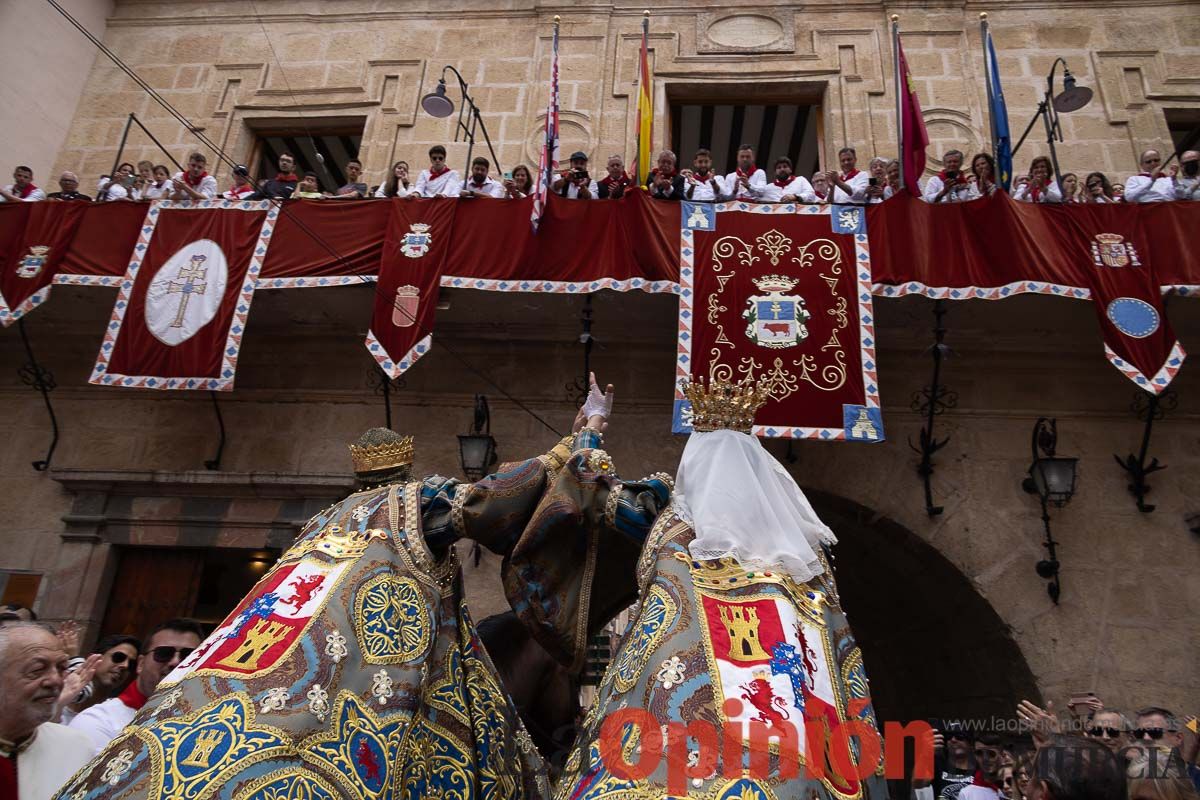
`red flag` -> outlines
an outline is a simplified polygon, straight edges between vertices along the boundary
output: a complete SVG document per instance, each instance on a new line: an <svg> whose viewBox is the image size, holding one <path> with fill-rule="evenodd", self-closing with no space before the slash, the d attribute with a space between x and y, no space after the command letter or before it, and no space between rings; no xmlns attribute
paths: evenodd
<svg viewBox="0 0 1200 800"><path fill-rule="evenodd" d="M366 340L368 350L390 378L398 377L430 349L440 281L451 241L459 199L392 200L392 214L387 231L376 289L373 316Z"/></svg>
<svg viewBox="0 0 1200 800"><path fill-rule="evenodd" d="M897 53L900 118L900 156L905 187L910 194L920 196L919 180L925 170L926 158L925 150L930 142L923 118L920 105L900 41L898 29L896 29L894 36Z"/></svg>
<svg viewBox="0 0 1200 800"><path fill-rule="evenodd" d="M164 389L232 390L237 357L255 287L279 209L267 201L205 201L192 207L153 203L148 211L119 293L90 381L95 384Z"/></svg>
<svg viewBox="0 0 1200 800"><path fill-rule="evenodd" d="M5 203L0 218L0 326L9 326L48 298L51 285L74 238L80 222L90 206L84 203L39 202L35 203Z"/></svg>

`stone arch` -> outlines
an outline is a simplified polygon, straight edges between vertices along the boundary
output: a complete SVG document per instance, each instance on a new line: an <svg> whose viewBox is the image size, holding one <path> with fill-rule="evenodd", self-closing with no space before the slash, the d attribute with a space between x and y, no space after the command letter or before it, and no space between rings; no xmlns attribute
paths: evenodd
<svg viewBox="0 0 1200 800"><path fill-rule="evenodd" d="M838 587L847 616L863 654L879 719L905 721L930 718L966 718L983 721L1012 720L1016 703L1023 698L1042 703L1034 676L1008 625L951 560L904 526L858 503L830 493L806 488L805 492L821 519L833 529L839 541L834 550Z"/></svg>

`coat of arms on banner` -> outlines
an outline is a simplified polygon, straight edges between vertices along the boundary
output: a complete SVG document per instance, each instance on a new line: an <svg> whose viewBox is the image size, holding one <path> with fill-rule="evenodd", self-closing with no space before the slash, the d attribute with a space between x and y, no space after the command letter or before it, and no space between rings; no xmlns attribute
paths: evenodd
<svg viewBox="0 0 1200 800"><path fill-rule="evenodd" d="M1109 233L1096 234L1091 245L1093 260L1097 267L1121 268L1131 264L1136 267L1141 266L1137 253L1132 243L1126 243L1123 236Z"/></svg>
<svg viewBox="0 0 1200 800"><path fill-rule="evenodd" d="M428 252L432 243L432 237L429 231L431 226L425 223L411 223L410 232L406 233L402 241L401 252L409 258L420 258Z"/></svg>
<svg viewBox="0 0 1200 800"><path fill-rule="evenodd" d="M48 260L48 255L51 247L42 245L35 245L30 247L28 254L23 258L16 270L16 276L25 279L33 279L37 277L45 266Z"/></svg>
<svg viewBox="0 0 1200 800"><path fill-rule="evenodd" d="M754 343L767 348L780 349L794 346L808 337L808 331L804 324L812 317L805 308L805 300L799 296L790 296L783 294L794 288L799 281L789 277L780 275L769 275L753 279L754 286L766 294L750 296L747 300L747 307L742 316L748 321L746 336Z"/></svg>
<svg viewBox="0 0 1200 800"><path fill-rule="evenodd" d="M210 670L233 675L249 675L267 670L282 662L291 652L322 608L326 600L352 562L329 564L303 560L295 563L282 565L262 580L256 588L216 630L164 680L164 684L177 681L195 670Z"/></svg>
<svg viewBox="0 0 1200 800"><path fill-rule="evenodd" d="M419 289L411 285L404 285L397 288L393 304L392 323L397 327L405 328L416 324L418 308L420 300Z"/></svg>

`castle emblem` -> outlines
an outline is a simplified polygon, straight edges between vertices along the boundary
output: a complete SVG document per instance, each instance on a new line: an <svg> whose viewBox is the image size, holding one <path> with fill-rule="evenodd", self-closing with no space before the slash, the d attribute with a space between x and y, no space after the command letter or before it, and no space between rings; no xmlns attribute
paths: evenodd
<svg viewBox="0 0 1200 800"><path fill-rule="evenodd" d="M1136 267L1141 266L1137 253L1132 243L1126 243L1123 236L1109 233L1096 234L1091 245L1093 259L1095 266L1100 267L1120 268L1132 265Z"/></svg>
<svg viewBox="0 0 1200 800"><path fill-rule="evenodd" d="M782 275L768 275L753 279L753 283L764 294L750 296L747 300L747 306L742 315L747 321L746 336L754 343L767 348L778 349L792 347L805 340L809 336L805 323L812 317L805 307L805 300L800 296L784 294L796 286L798 280Z"/></svg>
<svg viewBox="0 0 1200 800"><path fill-rule="evenodd" d="M402 241L401 252L409 258L420 258L428 252L432 242L432 236L429 232L431 225L424 223L412 223L410 227L410 232L406 233Z"/></svg>

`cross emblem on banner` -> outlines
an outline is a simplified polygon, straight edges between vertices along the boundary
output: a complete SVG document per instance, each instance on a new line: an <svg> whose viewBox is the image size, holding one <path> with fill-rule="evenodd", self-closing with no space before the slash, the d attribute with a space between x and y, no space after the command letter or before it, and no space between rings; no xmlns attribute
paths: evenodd
<svg viewBox="0 0 1200 800"><path fill-rule="evenodd" d="M182 266L176 279L169 282L166 290L170 293L178 293L182 295L175 318L169 327L178 328L182 327L189 300L193 294L204 295L207 287L205 280L207 268L202 265L208 258L204 255L197 254L190 257L191 264Z"/></svg>

